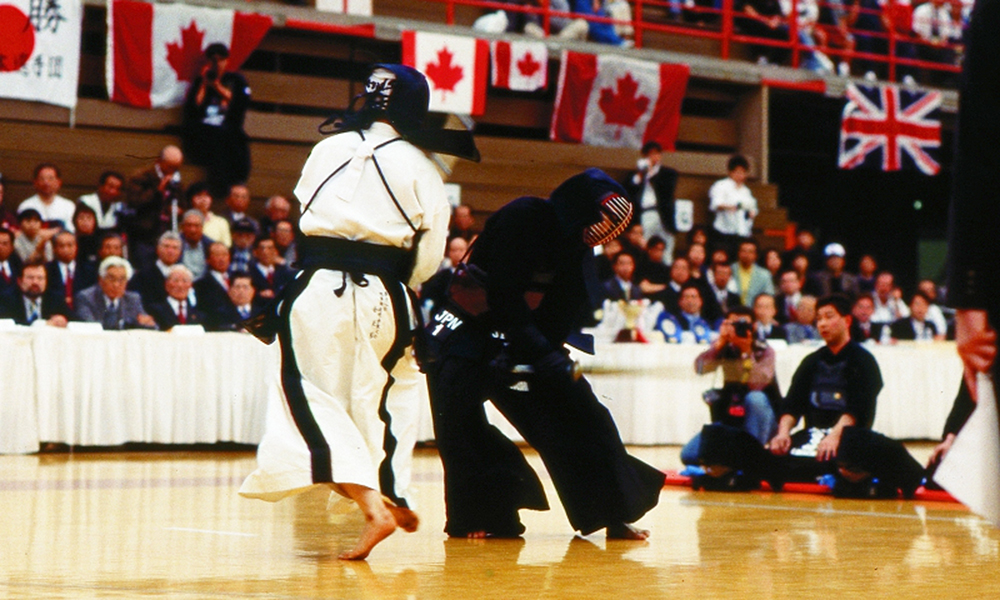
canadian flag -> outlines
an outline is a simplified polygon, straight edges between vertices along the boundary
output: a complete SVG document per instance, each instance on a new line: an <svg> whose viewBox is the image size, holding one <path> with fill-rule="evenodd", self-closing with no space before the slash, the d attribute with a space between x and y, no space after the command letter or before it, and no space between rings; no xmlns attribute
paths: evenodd
<svg viewBox="0 0 1000 600"><path fill-rule="evenodd" d="M227 69L231 71L238 69L260 42L271 26L272 18L267 15L238 12L231 10L199 7L181 4L153 4L131 0L113 0L108 11L108 47L106 65L108 93L113 101L140 107L168 107L183 103L188 86L197 76L204 60L203 51L211 43L223 43L229 48L230 56Z"/></svg>
<svg viewBox="0 0 1000 600"><path fill-rule="evenodd" d="M404 31L402 35L402 48L403 64L415 68L426 76L430 89L430 111L447 112L458 114L479 115L485 111L486 88L489 57L489 46L486 41L466 37L423 32Z"/></svg>
<svg viewBox="0 0 1000 600"><path fill-rule="evenodd" d="M499 40L491 42L492 73L491 84L495 88L519 91L534 91L546 88L548 75L548 52L545 43L536 41L512 41Z"/></svg>
<svg viewBox="0 0 1000 600"><path fill-rule="evenodd" d="M666 150L674 150L680 117L680 110L689 76L689 67L685 65L649 62L615 55L595 55L564 51L550 135L551 140L601 146L640 148L645 142L656 141Z"/></svg>

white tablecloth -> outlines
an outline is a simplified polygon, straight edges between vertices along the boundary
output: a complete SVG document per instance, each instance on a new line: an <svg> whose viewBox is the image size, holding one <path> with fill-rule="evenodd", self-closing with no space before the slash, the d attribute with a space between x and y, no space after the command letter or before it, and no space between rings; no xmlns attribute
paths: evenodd
<svg viewBox="0 0 1000 600"><path fill-rule="evenodd" d="M144 331L86 333L43 327L0 331L0 453L36 452L41 441L106 447L131 442L190 444L224 441L255 444L261 439L268 388L278 369L278 345L266 346L246 334L216 333L193 336ZM715 383L712 377L695 375L692 364L703 346L635 344L599 345L596 356L578 355L596 394L612 413L626 444L682 444L707 421L708 413L700 394ZM874 429L891 437L905 439L938 439L959 384L962 367L951 342L873 348L885 382L877 407ZM778 350L777 373L781 388L786 391L795 368L812 347L794 346ZM419 426L421 441L434 439L430 411L425 400ZM510 436L517 434L492 408L489 415Z"/></svg>

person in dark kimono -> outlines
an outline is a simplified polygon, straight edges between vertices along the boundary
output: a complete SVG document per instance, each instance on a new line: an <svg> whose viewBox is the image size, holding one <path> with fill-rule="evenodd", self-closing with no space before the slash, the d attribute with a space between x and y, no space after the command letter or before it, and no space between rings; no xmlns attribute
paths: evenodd
<svg viewBox="0 0 1000 600"><path fill-rule="evenodd" d="M447 520L445 531L452 537L516 537L525 531L517 510L549 508L540 481L514 443L487 422L484 403L488 397L543 459L573 528L585 535L605 528L608 538L645 539L650 533L630 525L656 505L665 474L627 454L609 411L598 401L588 382L577 375L564 344L569 343L585 349L588 340L579 334L580 328L590 323L601 296L591 249L619 235L629 221L633 209L620 185L595 168L565 180L548 199L524 196L509 203L492 216L474 244L467 264L461 265L449 292L449 303L434 315L427 327L428 356L424 364L430 388L436 440L444 464Z"/></svg>

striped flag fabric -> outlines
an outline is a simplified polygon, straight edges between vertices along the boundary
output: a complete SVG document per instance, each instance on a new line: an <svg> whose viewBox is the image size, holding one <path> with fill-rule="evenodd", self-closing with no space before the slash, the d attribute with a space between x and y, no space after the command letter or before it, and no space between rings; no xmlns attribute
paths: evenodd
<svg viewBox="0 0 1000 600"><path fill-rule="evenodd" d="M145 108L168 107L182 104L189 85L195 79L203 65L204 49L212 43L224 43L230 50L228 70L237 70L258 45L272 25L272 18L267 15L179 4L153 4L132 0L113 0L108 11L108 46L106 66L108 94L112 101Z"/></svg>
<svg viewBox="0 0 1000 600"><path fill-rule="evenodd" d="M656 141L666 150L674 150L680 119L680 111L690 73L688 65L650 62L616 55L595 55L564 50L550 135L553 141L581 143L598 146L639 148L647 142Z"/></svg>

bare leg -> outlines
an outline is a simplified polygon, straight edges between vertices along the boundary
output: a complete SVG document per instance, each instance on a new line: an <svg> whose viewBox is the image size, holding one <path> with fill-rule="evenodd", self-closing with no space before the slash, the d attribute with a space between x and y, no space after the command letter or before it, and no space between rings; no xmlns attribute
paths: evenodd
<svg viewBox="0 0 1000 600"><path fill-rule="evenodd" d="M355 484L343 483L339 485L349 497L356 502L363 512L366 522L356 545L352 550L342 553L338 558L348 560L360 560L366 558L370 552L376 545L395 531L397 524L395 517L385 505L379 492L367 487Z"/></svg>
<svg viewBox="0 0 1000 600"><path fill-rule="evenodd" d="M637 528L633 525L626 523L613 526L606 527L606 537L610 539L635 540L639 541L648 539L650 535L650 531Z"/></svg>

